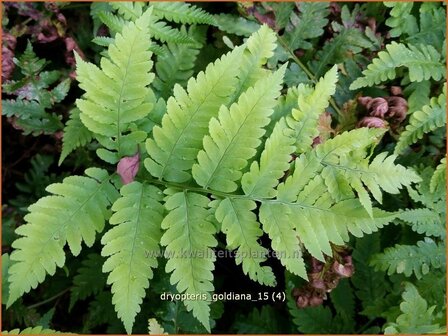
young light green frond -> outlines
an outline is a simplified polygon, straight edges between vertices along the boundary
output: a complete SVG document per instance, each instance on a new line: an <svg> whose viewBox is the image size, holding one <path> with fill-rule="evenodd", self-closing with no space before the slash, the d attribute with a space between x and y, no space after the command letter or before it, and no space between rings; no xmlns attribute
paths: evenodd
<svg viewBox="0 0 448 336"><path fill-rule="evenodd" d="M432 177L431 176L430 185L430 193L434 193L438 186L441 185L446 185L446 157L445 157L441 159L440 163L436 168Z"/></svg>
<svg viewBox="0 0 448 336"><path fill-rule="evenodd" d="M185 182L191 178L190 170L196 159L197 154L202 147L202 139L208 132L209 119L218 115L219 106L228 103L237 81L237 74L239 70L238 62L242 52L242 48L237 48L225 55L206 68L205 72L200 72L197 77L189 80L186 91L177 84L174 88L174 96L169 98L167 102L167 111L162 120L162 125L153 128L153 139L149 138L146 142L146 148L150 158L145 160L145 167L153 176L173 182Z"/></svg>
<svg viewBox="0 0 448 336"><path fill-rule="evenodd" d="M159 241L161 237L161 231L160 227L163 217L164 209L161 203L163 198L162 193L158 188L135 181L122 187L121 192L122 197L115 202L112 207L114 213L109 221L114 226L104 235L101 241L103 245L102 255L108 257L103 266L103 272L110 272L108 279L108 284L112 284L113 302L119 318L123 321L128 334L131 334L135 317L140 310L140 306L149 286L149 281L153 276L153 269L157 267L157 253L159 253Z"/></svg>
<svg viewBox="0 0 448 336"><path fill-rule="evenodd" d="M446 125L446 88L444 91L439 97L433 97L428 105L423 106L421 110L413 113L410 118L409 123L401 134L395 149L394 154L401 154L408 146L423 138L423 135L443 126Z"/></svg>
<svg viewBox="0 0 448 336"><path fill-rule="evenodd" d="M377 201L381 203L382 199L381 189L391 194L397 194L401 188L421 181L421 178L412 170L399 165L394 165L395 155L387 156L387 152L383 152L376 156L372 162L368 165L368 159L357 160L350 157L349 158L341 157L338 163L332 160L323 160L325 182L330 191L336 191L335 200L342 199L350 195L350 192L344 195L340 193L349 185L356 191L361 202L365 207L368 212L372 215L372 204L367 190L369 190Z"/></svg>
<svg viewBox="0 0 448 336"><path fill-rule="evenodd" d="M15 300L44 281L46 274L55 275L56 267L63 267L65 260L64 248L67 243L74 256L80 253L82 240L88 246L92 246L95 241L96 232L100 232L104 229L105 221L110 217L108 207L117 198L117 192L110 182L110 178L106 171L96 168L90 168L86 170L87 176L71 176L64 179L62 183L57 183L49 185L46 190L54 195L44 197L29 207L30 213L25 216L26 224L17 228L16 233L24 237L16 239L11 246L15 249L10 258L14 263L9 269L10 294L7 306L11 305Z"/></svg>
<svg viewBox="0 0 448 336"><path fill-rule="evenodd" d="M302 252L299 243L300 242L290 220L289 215L291 212L289 205L278 203L263 203L260 208L259 217L264 231L268 234L271 241L271 245L281 263L290 272L308 280L307 274L304 261L302 257Z"/></svg>
<svg viewBox="0 0 448 336"><path fill-rule="evenodd" d="M431 45L422 45L415 46L410 44L406 45L393 42L386 46L386 51L379 52L377 58L373 59L372 63L363 72L364 76L357 79L351 84L350 89L353 90L368 86L372 86L388 80L395 79L397 68L405 66L409 72L409 77L411 82L418 82L432 78L437 81L445 77L445 66L442 62L440 53Z"/></svg>
<svg viewBox="0 0 448 336"><path fill-rule="evenodd" d="M298 193L318 174L322 172L326 184L335 200L342 200L347 196L351 197L350 189L345 181L345 175L341 173L335 173L324 168L330 163L335 163L339 162L340 158L344 158L350 153L355 151L367 155L365 151L366 148L378 142L380 138L384 133L384 129L370 128L362 128L342 133L332 139L328 140L322 144L316 146L315 150L301 155L295 160L295 173L278 186L278 198L283 201L294 202L297 198Z"/></svg>
<svg viewBox="0 0 448 336"><path fill-rule="evenodd" d="M101 59L101 70L94 65L83 61L80 57L76 55L77 67L77 78L80 83L80 87L86 91L84 98L77 100L77 105L81 112L80 119L89 130L101 136L114 138L114 143L110 147L118 152L115 158L115 162L125 155L131 155L136 149L136 142L130 153L124 152L122 146L122 134L127 132L129 124L143 118L151 111L153 104L150 99L152 92L148 86L155 76L150 71L152 67L151 54L148 50L150 44L149 35L147 26L150 14L147 10L137 21L126 25L121 33L117 33L114 43L109 46L108 56Z"/></svg>
<svg viewBox="0 0 448 336"><path fill-rule="evenodd" d="M186 88L187 81L192 75L195 64L199 51L202 46L201 44L175 44L169 43L165 46L163 46L163 55L159 56L155 64L155 68L157 73L157 77L154 81L153 86L159 92L160 96L166 99L171 96L173 92L173 88L176 83ZM188 31L193 32L193 27Z"/></svg>
<svg viewBox="0 0 448 336"><path fill-rule="evenodd" d="M217 219L222 225L222 231L226 234L227 240L228 248L232 249L238 249L235 260L237 265L242 264L243 271L254 281L256 281L263 285L274 286L276 283L274 274L269 266L261 266L260 264L266 260L266 255L268 251L258 243L258 240L263 233L252 210L256 209L256 203L251 200L227 198L220 202L216 210L215 215Z"/></svg>
<svg viewBox="0 0 448 336"><path fill-rule="evenodd" d="M248 162L256 153L256 149L261 143L260 139L265 132L264 128L269 122L269 118L272 113L281 89L282 81L286 67L282 66L278 71L263 79L259 80L256 84L241 95L237 103L233 104L229 109L223 105L220 110L218 118L212 118L209 125L210 135L204 137L203 143L204 149L198 153L198 163L193 165L192 174L197 183L207 189L209 188L217 191L230 192L235 191L238 187L236 182L241 178L242 174L241 170L245 168Z"/></svg>
<svg viewBox="0 0 448 336"><path fill-rule="evenodd" d="M434 312L436 306L428 307L428 303L420 294L415 286L407 282L405 284L405 290L402 295L403 300L400 305L401 315L399 315L394 323L387 323L384 332L386 334L446 334L446 326L442 327L434 321L436 315Z"/></svg>
<svg viewBox="0 0 448 336"><path fill-rule="evenodd" d="M418 27L417 22L415 16L411 13L414 3L412 2L383 2L384 6L391 8L390 13L390 17L385 21L386 25L392 28L389 32L391 37L396 37L400 36L404 34L411 36L418 32Z"/></svg>
<svg viewBox="0 0 448 336"><path fill-rule="evenodd" d="M170 280L171 284L175 285L179 293L191 294L191 299L186 299L184 303L188 311L192 311L194 315L210 333L210 309L209 304L210 294L214 289L212 285L215 256L211 248L216 246L217 242L214 236L216 229L209 219L209 213L207 209L209 201L207 197L185 190L180 192L173 190L167 190L168 195L165 200L165 206L169 213L164 219L161 226L166 230L161 239L161 245L166 246L166 253L169 259L166 265L166 272L172 272Z"/></svg>
<svg viewBox="0 0 448 336"><path fill-rule="evenodd" d="M274 55L274 50L276 47L276 35L267 25L263 25L260 29L249 37L245 44L246 48L242 56L239 61L240 66L240 70L237 76L239 80L230 99L230 104L235 103L242 93L257 82L259 80L266 77L268 74L267 70L263 69L262 66L266 64L267 60Z"/></svg>
<svg viewBox="0 0 448 336"><path fill-rule="evenodd" d="M294 120L289 120L289 126L293 128L296 132L296 150L299 154L308 151L311 147L313 139L319 134L317 126L319 115L323 113L328 106L330 97L336 92L337 72L337 66L335 65L326 73L324 77L320 79L313 90L309 89L302 85L299 86L298 107L292 110L292 116Z"/></svg>
<svg viewBox="0 0 448 336"><path fill-rule="evenodd" d="M442 219L439 213L432 209L426 208L422 208L418 209L409 209L400 213L399 213L398 217L412 226L412 230L420 234L424 234L428 236L433 236L440 237L444 236L446 232L445 227L445 223L440 219Z"/></svg>
<svg viewBox="0 0 448 336"><path fill-rule="evenodd" d="M295 152L295 140L294 133L286 124L285 118L281 118L276 124L272 133L265 143L265 147L261 155L259 163L255 161L251 164L249 171L244 174L241 181L242 189L246 195L251 196L265 198L271 198L275 197L277 193L275 189L279 182L279 180L290 167L291 154Z"/></svg>
<svg viewBox="0 0 448 336"><path fill-rule="evenodd" d="M209 14L203 10L193 5L181 2L154 2L150 4L153 9L153 12L157 17L165 19L169 21L173 21L177 23L190 24L203 24L214 25L215 21L212 15Z"/></svg>
<svg viewBox="0 0 448 336"><path fill-rule="evenodd" d="M81 121L79 116L80 112L76 107L70 111L70 119L68 120L64 129L63 142L62 150L58 165L60 165L71 152L75 149L79 147L84 146L92 140L93 135L84 125Z"/></svg>
<svg viewBox="0 0 448 336"><path fill-rule="evenodd" d="M445 267L446 261L445 246L439 243L439 244L429 238L425 238L425 241L420 241L415 245L397 245L394 247L386 248L384 252L373 256L371 263L376 269L385 271L387 270L389 275L396 273L403 274L407 277L410 277L413 273L419 279L430 271L431 268L438 268Z"/></svg>
<svg viewBox="0 0 448 336"><path fill-rule="evenodd" d="M245 18L228 14L220 14L213 17L219 29L230 34L234 34L240 36L249 36L259 30L261 26L257 22L251 21Z"/></svg>

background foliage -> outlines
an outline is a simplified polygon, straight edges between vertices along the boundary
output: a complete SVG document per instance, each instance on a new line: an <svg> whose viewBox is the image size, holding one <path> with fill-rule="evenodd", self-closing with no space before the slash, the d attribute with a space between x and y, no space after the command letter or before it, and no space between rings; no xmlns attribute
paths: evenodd
<svg viewBox="0 0 448 336"><path fill-rule="evenodd" d="M265 67L276 72L285 64L284 89L302 84L314 85L337 64L340 79L333 88L324 88L330 98L325 114L316 116L319 128L308 130L313 137L303 143L304 149L329 139L338 134L364 126L384 129L385 135L373 153L387 152L397 155L396 163L415 169L423 180L395 194L384 194L383 198L364 199L364 206L370 202L390 212L404 209L393 222L376 233L360 238L352 237L338 258L352 258L354 272L336 278L332 266L343 259L327 258L324 271L336 286L325 294L284 269L279 259L270 258L267 262L277 280L274 288L250 280L232 258L217 259L213 273L215 292L259 293L284 292L288 302L215 302L210 307L212 333L444 333L446 328L445 250L446 174L445 3L267 3L197 3L198 8L177 4L154 4L149 28L156 42L150 48L155 78L151 86L155 97L166 99L172 95L174 82L186 88L188 79L236 46L265 24L277 33L277 46ZM47 333L46 329L79 333L125 333L112 302L112 293L102 266L106 260L101 243L111 242L121 227L134 225L121 219L120 212L137 201L131 198L135 184L122 189L123 203L111 222L115 228L79 252L75 242L69 244L74 255L67 253L64 267L55 269L55 274L6 309L9 292L8 272L12 242L19 237L15 232L24 222L28 206L47 194L45 187L69 176L81 175L88 166L108 167L99 159L115 164L122 155L129 155L125 148L109 144L108 151L101 147L108 141L99 139L81 122L83 114L74 103L84 93L78 85L82 73L75 74L75 65L83 59L97 64L126 22L138 18L143 9L104 3L7 3L2 3L3 18L2 109L3 135L2 276L2 328L17 333ZM166 261L161 259L154 272L150 288L141 294L142 303L133 328L133 333L206 333L206 328L179 302L161 301L159 293L177 291L164 271ZM142 200L142 207L151 206L150 218L159 216L157 190L140 187L147 197ZM274 114L280 117L291 111L295 93L291 89L280 101ZM238 241L220 234L217 238L217 249L241 247ZM155 104L153 119L141 127L151 129L161 121L165 106ZM104 171L90 171L91 178L73 179L73 183L84 183L86 189L103 176ZM259 248L270 248L268 235L259 232ZM302 297L314 298L314 304L303 307L299 302ZM106 209L115 195L98 201ZM221 212L226 215L232 205L221 202ZM192 174L202 176L200 166ZM116 253L111 245L108 256ZM75 61L74 50L80 56Z"/></svg>

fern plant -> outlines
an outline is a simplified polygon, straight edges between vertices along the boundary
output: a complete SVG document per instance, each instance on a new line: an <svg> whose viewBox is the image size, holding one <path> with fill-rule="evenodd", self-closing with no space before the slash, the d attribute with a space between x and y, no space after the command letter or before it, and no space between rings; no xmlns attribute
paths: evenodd
<svg viewBox="0 0 448 336"><path fill-rule="evenodd" d="M118 20L117 31L98 67L77 57L77 79L85 94L76 102L80 121L100 145L96 153L106 164L115 165L132 156L143 163L133 182L123 185L117 174L98 168L88 168L85 176L71 176L46 188L52 195L42 198L30 207L25 223L15 231L22 237L14 241L8 278L10 291L8 306L24 294L35 288L65 263L65 245L75 257L80 253L83 241L87 247L100 240L103 246L101 254L106 258L101 270L107 273L116 312L129 335L156 268L160 246L164 247L167 260L165 269L177 291L185 296L184 305L207 331L211 331L210 297L214 290L213 275L217 232L224 233L229 249L236 249L241 256L235 259L249 279L274 287L276 279L270 266L265 265L266 248L257 241L264 232L269 236L272 248L288 271L307 280L305 251L318 260L333 255L332 246L344 244L352 235L359 237L376 231L396 218L399 213L383 211L375 205L382 202L382 191L393 194L421 179L413 170L394 163L396 157L385 152L371 157L385 130L362 128L343 133L313 147L319 116L325 111L335 90L338 77L337 66L332 67L315 85L300 85L282 95L286 64L274 72L264 67L276 48L276 34L264 25L242 45L236 47L189 80L185 88L176 83L166 103L154 94L151 86L155 76L152 72L151 49L152 25L160 16L177 21L182 18L169 14L169 4L151 6L145 10L140 4L121 4L116 7L126 20ZM63 146L73 146L69 136ZM200 11L187 11L195 17Z"/></svg>

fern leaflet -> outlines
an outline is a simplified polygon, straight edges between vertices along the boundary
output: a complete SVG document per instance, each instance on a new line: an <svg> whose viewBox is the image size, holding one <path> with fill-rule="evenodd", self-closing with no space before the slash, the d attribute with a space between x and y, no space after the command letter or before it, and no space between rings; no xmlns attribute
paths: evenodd
<svg viewBox="0 0 448 336"><path fill-rule="evenodd" d="M16 240L12 245L15 249L10 258L14 263L9 269L10 295L7 305L8 307L20 296L34 288L45 279L46 274L54 275L57 266L62 267L65 261L64 247L66 242L74 256L78 255L81 250L81 242L84 241L87 246L92 246L95 240L96 232L101 232L104 228L105 220L109 218L109 206L117 197L115 188L109 183L110 178L106 171L96 168L90 168L85 171L88 177L80 176L71 176L64 179L62 183L57 183L49 185L46 190L54 195L44 197L29 207L30 213L25 216L26 224L19 227L15 232L23 237Z"/></svg>
<svg viewBox="0 0 448 336"><path fill-rule="evenodd" d="M70 119L68 120L64 129L63 141L63 145L61 155L58 163L60 166L67 156L75 149L79 147L84 146L92 140L93 136L90 130L85 127L80 118L80 109L75 108L70 111Z"/></svg>
<svg viewBox="0 0 448 336"><path fill-rule="evenodd" d="M123 321L127 332L131 334L136 314L140 311L140 305L146 294L145 290L149 285L149 281L153 276L152 269L157 267L157 255L161 234L160 225L163 219L162 192L155 187L137 182L133 182L122 187L121 196L112 206L114 213L109 221L114 227L105 233L101 241L103 245L102 255L108 257L103 266L103 272L110 272L108 279L108 284L112 284L113 302L119 318Z"/></svg>
<svg viewBox="0 0 448 336"><path fill-rule="evenodd" d="M353 90L368 86L372 86L387 80L395 79L396 75L396 69L403 66L409 69L409 78L411 82L418 82L432 78L437 81L445 77L445 67L441 60L441 55L432 45L422 45L415 46L410 44L406 45L393 42L386 46L386 51L382 51L378 53L378 58L375 58L363 73L364 76L357 79L350 85L350 89Z"/></svg>
<svg viewBox="0 0 448 336"><path fill-rule="evenodd" d="M238 249L236 260L237 265L242 264L243 270L251 279L264 285L275 286L275 277L270 266L263 266L259 265L266 260L267 250L259 244L257 240L259 239L263 232L260 228L255 215L252 211L256 208L255 202L251 200L238 199L234 198L226 198L220 202L216 210L215 215L217 219L222 225L221 229L226 235L229 249Z"/></svg>
<svg viewBox="0 0 448 336"><path fill-rule="evenodd" d="M430 185L430 193L434 193L439 185L446 185L446 157L444 157L440 162L440 163L436 168L432 177L431 176Z"/></svg>
<svg viewBox="0 0 448 336"><path fill-rule="evenodd" d="M215 23L213 16L207 13L201 9L195 6L186 3L178 2L155 2L151 4L154 13L157 17L164 18L170 21L173 21L177 23L190 24L203 24L214 25Z"/></svg>
<svg viewBox="0 0 448 336"><path fill-rule="evenodd" d="M166 252L169 257L166 267L166 272L172 272L170 280L171 284L175 284L179 293L185 293L192 296L186 299L184 303L188 311L192 311L194 315L210 333L210 317L209 296L213 289L212 281L215 257L214 253L210 248L216 246L217 242L213 235L216 230L209 218L210 213L207 209L209 201L207 197L185 190L180 192L168 189L164 192L167 194L165 206L169 212L161 224L162 228L166 230L161 239L161 245L166 246Z"/></svg>
<svg viewBox="0 0 448 336"><path fill-rule="evenodd" d="M193 165L192 172L197 183L205 188L226 192L231 192L237 189L236 183L242 176L241 170L245 168L249 159L256 155L256 149L261 143L260 139L265 132L262 128L269 123L269 117L272 113L277 99L280 93L283 75L286 67L284 65L275 73L259 81L240 96L238 103L233 104L229 109L224 106L220 109L218 118L210 119L210 135L203 137L204 150L198 152L198 163Z"/></svg>
<svg viewBox="0 0 448 336"><path fill-rule="evenodd" d="M445 246L441 244L436 244L432 239L426 238L424 241L420 241L415 245L396 245L395 247L387 248L384 253L378 254L372 258L371 263L376 269L387 270L389 275L396 273L400 274L402 273L409 278L413 273L419 279L430 271L430 266L434 268L440 268L445 266Z"/></svg>
<svg viewBox="0 0 448 336"><path fill-rule="evenodd" d="M394 151L395 155L401 153L410 145L423 138L423 135L436 129L442 127L446 124L446 89L445 87L443 93L437 97L433 97L428 105L423 106L421 110L413 113L410 118L409 123L401 134Z"/></svg>
<svg viewBox="0 0 448 336"><path fill-rule="evenodd" d="M111 163L115 163L123 156L134 154L138 143L143 141L146 136L145 132L135 131L126 135L122 134L128 132L130 124L148 115L154 104L154 98L151 90L148 86L154 78L154 74L150 73L152 64L150 60L151 54L148 50L150 45L148 29L148 21L151 14L148 10L135 23L131 22L124 27L122 33L117 33L114 44L110 45L108 51L109 57L103 57L101 61L102 71L94 65L83 61L77 55L77 77L81 86L86 92L84 99L78 99L76 103L81 112L80 117L85 126L91 131L97 134L97 139L107 148L97 152L100 157Z"/></svg>
<svg viewBox="0 0 448 336"><path fill-rule="evenodd" d="M153 130L153 139L149 138L146 142L146 148L150 157L145 160L145 166L152 175L165 180L177 182L185 182L191 178L189 170L193 164L199 151L202 147L202 138L207 132L209 119L217 114L219 107L227 102L237 80L236 75L238 71L237 61L243 49L237 48L232 52L225 55L214 63L208 66L205 71L198 74L196 79L189 79L187 86L188 93L179 85L174 86L174 96L169 98L167 102L167 112L163 117L161 126L155 126ZM186 132L191 127L195 132Z"/></svg>

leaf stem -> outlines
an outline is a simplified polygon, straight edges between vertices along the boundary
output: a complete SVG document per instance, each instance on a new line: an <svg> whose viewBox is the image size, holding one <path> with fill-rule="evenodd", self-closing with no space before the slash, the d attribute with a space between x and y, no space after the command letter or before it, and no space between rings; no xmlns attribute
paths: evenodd
<svg viewBox="0 0 448 336"><path fill-rule="evenodd" d="M54 300L61 296L71 289L71 287L69 287L51 297L45 300L34 304L27 307L29 309L36 308Z"/></svg>

